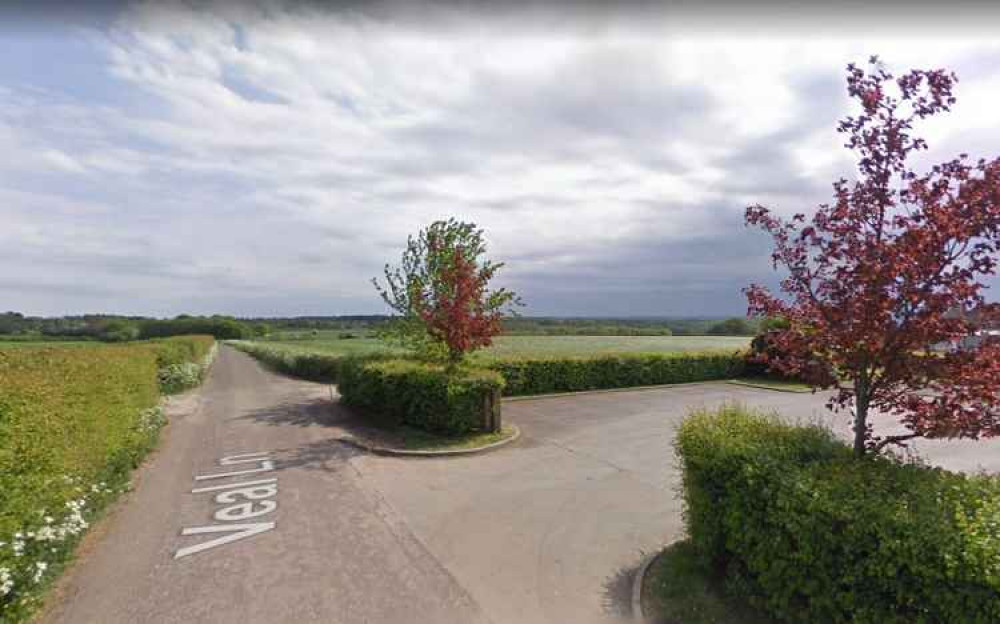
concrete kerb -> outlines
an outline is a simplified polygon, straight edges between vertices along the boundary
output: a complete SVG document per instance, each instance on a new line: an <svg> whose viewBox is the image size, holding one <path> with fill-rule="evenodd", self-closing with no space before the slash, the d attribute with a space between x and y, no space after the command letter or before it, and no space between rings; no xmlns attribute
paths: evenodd
<svg viewBox="0 0 1000 624"><path fill-rule="evenodd" d="M642 591L646 574L654 562L662 555L666 548L678 540L675 540L665 545L656 552L645 556L633 579L631 601L633 621L639 624L647 624L648 620L642 606Z"/></svg>
<svg viewBox="0 0 1000 624"><path fill-rule="evenodd" d="M587 395L593 395L640 391L660 390L681 387L699 386L710 384L722 384L729 383L731 379L719 379L702 381L627 387L564 392L532 395L523 395L502 397L502 403L553 398L558 398Z"/></svg>
<svg viewBox="0 0 1000 624"><path fill-rule="evenodd" d="M813 392L811 388L784 388L773 386L771 386L738 380L727 380L725 383L732 385L779 392L804 394Z"/></svg>
<svg viewBox="0 0 1000 624"><path fill-rule="evenodd" d="M512 424L513 434L509 437L493 443L479 447L455 449L425 450L414 450L393 448L369 444L353 436L341 436L336 440L359 450L377 455L416 458L427 458L456 457L481 454L496 450L512 443L519 439L522 431L517 426Z"/></svg>

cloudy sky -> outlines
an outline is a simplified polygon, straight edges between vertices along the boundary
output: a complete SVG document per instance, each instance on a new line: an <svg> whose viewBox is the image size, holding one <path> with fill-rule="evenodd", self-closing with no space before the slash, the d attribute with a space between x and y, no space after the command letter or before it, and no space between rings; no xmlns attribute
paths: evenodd
<svg viewBox="0 0 1000 624"><path fill-rule="evenodd" d="M159 2L92 5L87 11L55 10L4 16L0 41L0 308L47 315L98 311L166 316L185 312L260 315L379 313L384 310L368 280L399 255L408 234L436 219L454 216L485 227L492 257L508 262L502 281L521 293L532 315L734 315L746 311L740 289L752 280L773 283L767 239L742 225L744 206L758 201L788 214L829 199L831 180L853 173L852 160L834 126L852 108L844 92L844 66L878 52L892 69L951 67L960 77L954 113L924 126L934 161L965 151L983 157L1000 153L1000 42L975 19L949 25L932 16L917 24L868 15L863 22L814 15L793 20L773 7L763 12L655 10L636 6L614 11L530 3L504 12L488 12L470 3L323 7L303 2L244 2L188 7Z"/></svg>

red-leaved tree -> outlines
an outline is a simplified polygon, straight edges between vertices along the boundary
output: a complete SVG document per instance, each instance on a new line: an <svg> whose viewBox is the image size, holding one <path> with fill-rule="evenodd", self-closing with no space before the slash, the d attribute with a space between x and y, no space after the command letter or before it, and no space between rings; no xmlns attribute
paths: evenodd
<svg viewBox="0 0 1000 624"><path fill-rule="evenodd" d="M488 270L477 270L477 266L463 255L462 251L457 249L451 252L451 260L437 275L437 283L432 283L432 290L438 295L433 298L417 297L415 310L424 323L430 337L447 345L450 363L458 363L467 352L491 345L493 337L501 331L502 311L488 307L487 285L494 271L493 266Z"/></svg>
<svg viewBox="0 0 1000 624"><path fill-rule="evenodd" d="M415 237L410 237L400 267L385 266L386 288L373 279L377 290L389 306L399 314L393 330L387 333L387 337L426 355L432 355L442 346L450 365L456 365L471 351L491 345L493 337L501 331L501 322L520 302L514 293L504 288L490 291L489 284L503 264L483 259L486 249L482 231L473 224L451 220L434 222Z"/></svg>
<svg viewBox="0 0 1000 624"><path fill-rule="evenodd" d="M955 343L975 330L965 311L993 309L983 305L983 277L994 274L1000 235L1000 159L972 161L964 154L918 175L906 162L916 151L926 149L925 142L911 133L914 122L948 110L955 102L952 90L957 77L942 70L912 71L896 80L874 56L867 71L848 65L848 94L860 102L860 114L843 119L837 130L849 136L846 146L858 154L858 180L834 182L834 202L820 205L810 220L800 213L785 221L758 204L747 208L746 223L762 228L774 238L774 268L787 270L780 299L757 284L746 289L750 315L787 318L789 328L772 332L771 369L801 377L816 388L837 388L829 407L853 410L854 451L858 457L919 436L975 438L1000 435L1000 346L992 339L968 348L942 351L935 346ZM893 415L908 428L904 435L875 436L871 421L872 412Z"/></svg>

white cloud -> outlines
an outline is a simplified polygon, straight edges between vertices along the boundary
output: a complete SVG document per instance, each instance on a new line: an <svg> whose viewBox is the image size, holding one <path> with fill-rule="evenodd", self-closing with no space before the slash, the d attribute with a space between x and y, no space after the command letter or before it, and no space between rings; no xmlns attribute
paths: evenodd
<svg viewBox="0 0 1000 624"><path fill-rule="evenodd" d="M65 94L0 90L0 147L8 156L0 167L0 182L13 189L36 184L34 212L0 206L0 217L16 213L21 235L6 239L12 260L28 255L53 279L71 275L58 263L46 265L35 249L67 253L55 237L31 238L51 210L40 199L62 191L65 201L95 203L115 216L104 225L150 244L126 245L104 231L63 229L56 218L54 233L89 241L75 253L94 258L97 279L128 284L130 311L209 311L209 305L240 313L355 312L381 309L366 280L397 255L407 235L436 218L454 215L483 225L498 256L514 259L507 274L531 304L533 293L546 302L536 312L584 314L730 313L747 269L768 270L764 244L743 232L739 217L748 201L777 202L783 211L802 210L826 198L826 184L851 168L833 124L847 112L842 68L877 51L895 68L950 65L973 76L959 87L960 105L948 121L931 129L943 145L970 136L982 147L996 146L1000 131L991 107L1000 91L1000 73L982 60L999 58L1000 46L984 40L758 37L681 34L673 22L548 21L542 29L513 14L495 17L502 27L484 27L483 17L453 8L433 13L438 20L388 19L382 14L238 3L197 11L153 2L131 5L109 30L87 35L104 56L107 85L137 95L136 103L99 105ZM710 251L720 241L744 254L726 261L734 276L721 309L686 308L681 300L668 310L640 284L597 309L581 309L584 299L546 300L556 272L570 283L597 265L619 266L640 248L646 263L669 257L672 264L656 268L661 288L694 289L699 279L719 279ZM679 245L706 256L682 262L666 248ZM22 302L57 313L59 302L26 297ZM118 258L134 258L140 270L131 272ZM26 196L10 197L13 206L25 207Z"/></svg>

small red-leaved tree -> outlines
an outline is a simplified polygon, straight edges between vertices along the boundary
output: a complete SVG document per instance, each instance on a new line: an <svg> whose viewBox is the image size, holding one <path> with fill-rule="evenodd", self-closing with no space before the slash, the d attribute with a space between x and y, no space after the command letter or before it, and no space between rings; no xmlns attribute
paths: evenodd
<svg viewBox="0 0 1000 624"><path fill-rule="evenodd" d="M846 146L859 155L859 177L853 184L843 179L834 184L834 202L820 206L809 223L802 213L783 221L758 204L747 209L746 222L770 233L774 241L773 265L788 272L781 284L785 297L779 299L757 284L746 289L750 314L788 319L789 328L771 333L774 349L769 366L778 371L799 376L817 388L838 388L829 407L853 410L854 451L860 456L918 436L975 438L1000 434L1000 345L988 340L974 348L935 353L933 346L953 342L975 330L971 323L956 312L982 307L983 277L994 273L1000 234L1000 159L971 163L965 154L918 175L907 164L908 158L927 144L911 134L914 121L951 109L955 76L944 71L912 71L896 80L873 56L868 71L848 65L848 93L860 102L862 112L841 122L837 130L849 136ZM873 411L893 415L907 425L907 434L876 436L869 419Z"/></svg>
<svg viewBox="0 0 1000 624"><path fill-rule="evenodd" d="M514 293L506 289L489 290L489 283L503 265L483 258L486 248L482 231L473 224L451 220L434 222L415 237L410 237L400 267L385 266L386 288L372 280L383 299L400 316L389 336L425 354L432 354L442 346L450 365L457 365L467 353L492 344L492 338L501 331L501 321L519 301Z"/></svg>

